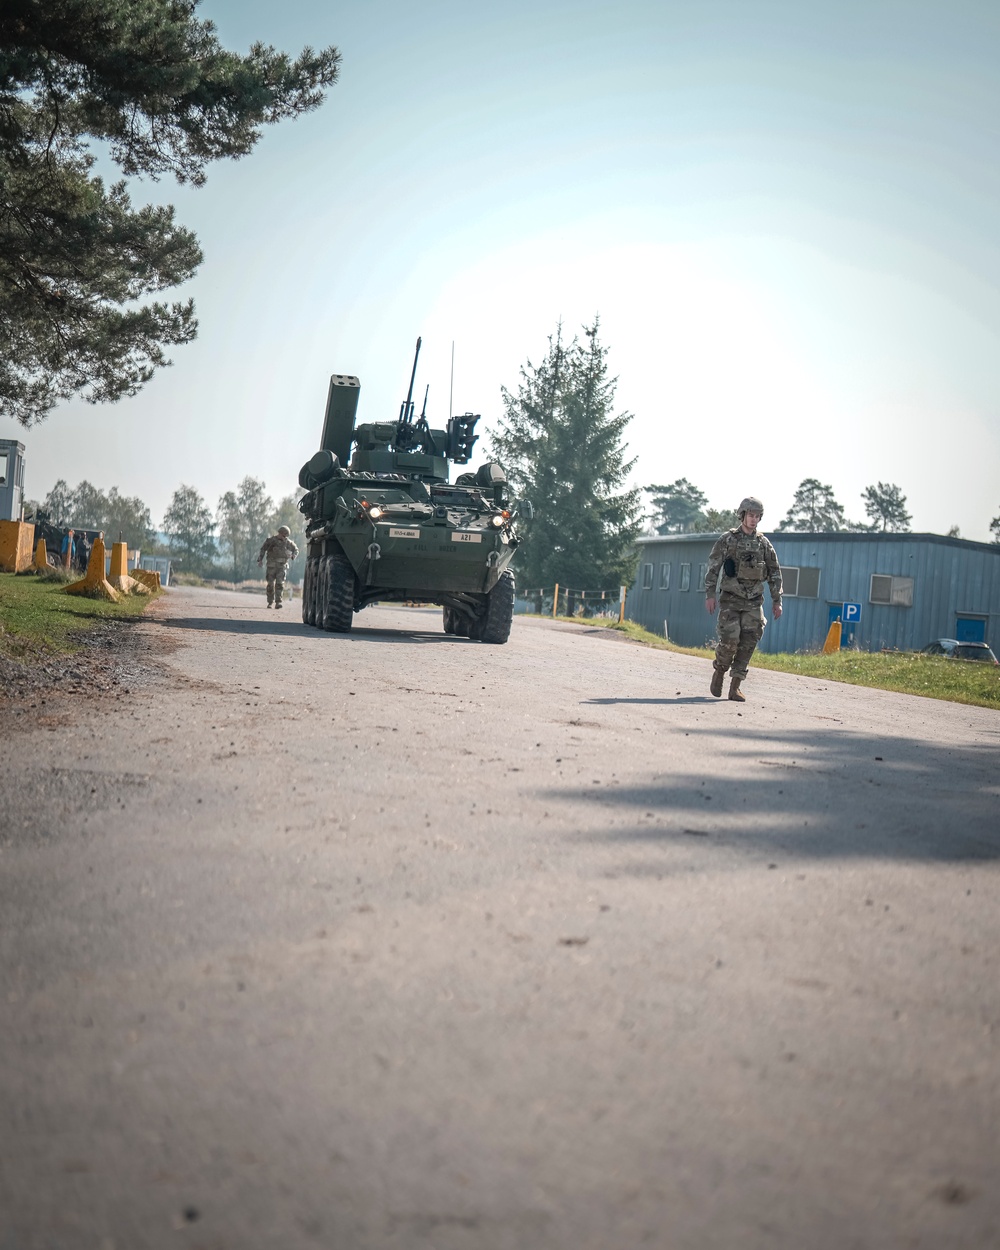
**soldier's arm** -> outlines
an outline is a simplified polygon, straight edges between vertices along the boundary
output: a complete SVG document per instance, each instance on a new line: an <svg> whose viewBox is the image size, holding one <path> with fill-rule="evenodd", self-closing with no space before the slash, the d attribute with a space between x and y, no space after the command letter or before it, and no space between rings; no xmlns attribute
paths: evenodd
<svg viewBox="0 0 1000 1250"><path fill-rule="evenodd" d="M705 577L706 603L706 609L711 614L715 614L717 590L719 573L726 555L728 535L723 535L715 543L710 554L709 566Z"/></svg>
<svg viewBox="0 0 1000 1250"><path fill-rule="evenodd" d="M723 535L715 543L710 554L709 563L705 578L706 598L715 600L719 575L727 553L729 535Z"/></svg>
<svg viewBox="0 0 1000 1250"><path fill-rule="evenodd" d="M782 612L782 575L776 552L769 540L765 552L765 563L767 571L767 578L776 617Z"/></svg>
<svg viewBox="0 0 1000 1250"><path fill-rule="evenodd" d="M293 541L289 540L289 545L291 549L292 554L291 559L293 560L298 557L299 552L299 548Z"/></svg>

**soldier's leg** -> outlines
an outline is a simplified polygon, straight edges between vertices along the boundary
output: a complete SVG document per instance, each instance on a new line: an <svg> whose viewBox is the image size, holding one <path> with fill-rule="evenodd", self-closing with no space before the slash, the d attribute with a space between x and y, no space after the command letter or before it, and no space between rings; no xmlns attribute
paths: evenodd
<svg viewBox="0 0 1000 1250"><path fill-rule="evenodd" d="M764 627L763 609L759 607L740 612L740 634L732 665L732 680L729 697L738 701L743 701L743 697L738 690L742 682L746 677L750 660L762 635Z"/></svg>
<svg viewBox="0 0 1000 1250"><path fill-rule="evenodd" d="M279 566L275 572L275 607L279 609L282 605L282 599L286 569L286 566Z"/></svg>
<svg viewBox="0 0 1000 1250"><path fill-rule="evenodd" d="M721 697L723 677L733 663L740 639L740 613L734 608L722 606L719 611L718 628L719 639L713 666L714 670L710 688L715 697Z"/></svg>
<svg viewBox="0 0 1000 1250"><path fill-rule="evenodd" d="M266 582L267 606L271 607L274 600L275 590L275 570L269 566L266 571Z"/></svg>

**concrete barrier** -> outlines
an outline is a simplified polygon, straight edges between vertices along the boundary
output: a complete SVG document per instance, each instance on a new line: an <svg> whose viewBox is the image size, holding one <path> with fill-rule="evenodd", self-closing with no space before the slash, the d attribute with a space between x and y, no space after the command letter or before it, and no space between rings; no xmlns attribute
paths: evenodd
<svg viewBox="0 0 1000 1250"><path fill-rule="evenodd" d="M117 602L120 595L110 584L105 576L105 543L99 538L94 541L84 578L65 587L65 593L82 595L87 597Z"/></svg>
<svg viewBox="0 0 1000 1250"><path fill-rule="evenodd" d="M110 570L107 579L114 590L125 594L151 594L149 587L129 574L128 569L128 548L126 542L122 541L113 544L112 548Z"/></svg>
<svg viewBox="0 0 1000 1250"><path fill-rule="evenodd" d="M34 566L36 570L40 570L48 568L47 550L46 543L44 538L39 538L36 548L34 559Z"/></svg>
<svg viewBox="0 0 1000 1250"><path fill-rule="evenodd" d="M141 568L134 568L131 574L132 578L140 582L144 585L151 591L159 591L162 587L160 573L156 570Z"/></svg>
<svg viewBox="0 0 1000 1250"><path fill-rule="evenodd" d="M840 620L836 620L830 624L827 636L822 649L824 654L830 654L838 652L841 648L842 632L842 624Z"/></svg>
<svg viewBox="0 0 1000 1250"><path fill-rule="evenodd" d="M0 521L0 570L16 573L25 571L32 567L34 531L34 523L19 521Z"/></svg>

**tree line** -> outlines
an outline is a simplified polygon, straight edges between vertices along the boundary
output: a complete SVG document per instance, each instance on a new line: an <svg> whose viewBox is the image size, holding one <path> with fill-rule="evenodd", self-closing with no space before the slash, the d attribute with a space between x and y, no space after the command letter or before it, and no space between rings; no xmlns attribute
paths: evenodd
<svg viewBox="0 0 1000 1250"><path fill-rule="evenodd" d="M911 516L906 507L906 497L897 484L879 482L868 486L860 493L867 521L847 520L844 507L837 501L832 487L814 478L806 478L799 484L787 514L774 528L779 531L822 532L909 532ZM711 509L705 494L684 477L668 485L654 485L644 488L650 498L652 531L659 534L690 532L717 532L738 525L737 512ZM956 526L951 535L958 536Z"/></svg>
<svg viewBox="0 0 1000 1250"><path fill-rule="evenodd" d="M236 487L221 496L214 512L194 487L182 484L175 491L158 530L153 527L150 509L140 498L124 496L116 486L105 492L85 480L72 489L64 480L58 481L40 504L28 503L27 512L44 511L55 525L104 532L107 541L126 540L132 549L171 556L185 573L240 582L261 577L255 561L263 541L281 525L287 525L301 553L289 570L290 580L299 580L304 566L304 520L296 505L300 492L272 500L263 481L248 475Z"/></svg>

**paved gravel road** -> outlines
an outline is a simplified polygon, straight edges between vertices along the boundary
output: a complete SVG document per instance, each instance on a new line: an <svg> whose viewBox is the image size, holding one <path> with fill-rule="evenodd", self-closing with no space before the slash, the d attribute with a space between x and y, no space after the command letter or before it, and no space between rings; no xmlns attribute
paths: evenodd
<svg viewBox="0 0 1000 1250"><path fill-rule="evenodd" d="M5 719L0 846L0 1249L61 1250L385 1248L451 1250L715 1250L1000 1247L1000 969L998 715L983 710L752 670L745 707L710 698L706 661L640 648L595 629L519 619L505 648L445 637L437 611L370 608L348 636L324 635L243 595L175 589L139 628L153 653L109 697L56 699Z"/></svg>

